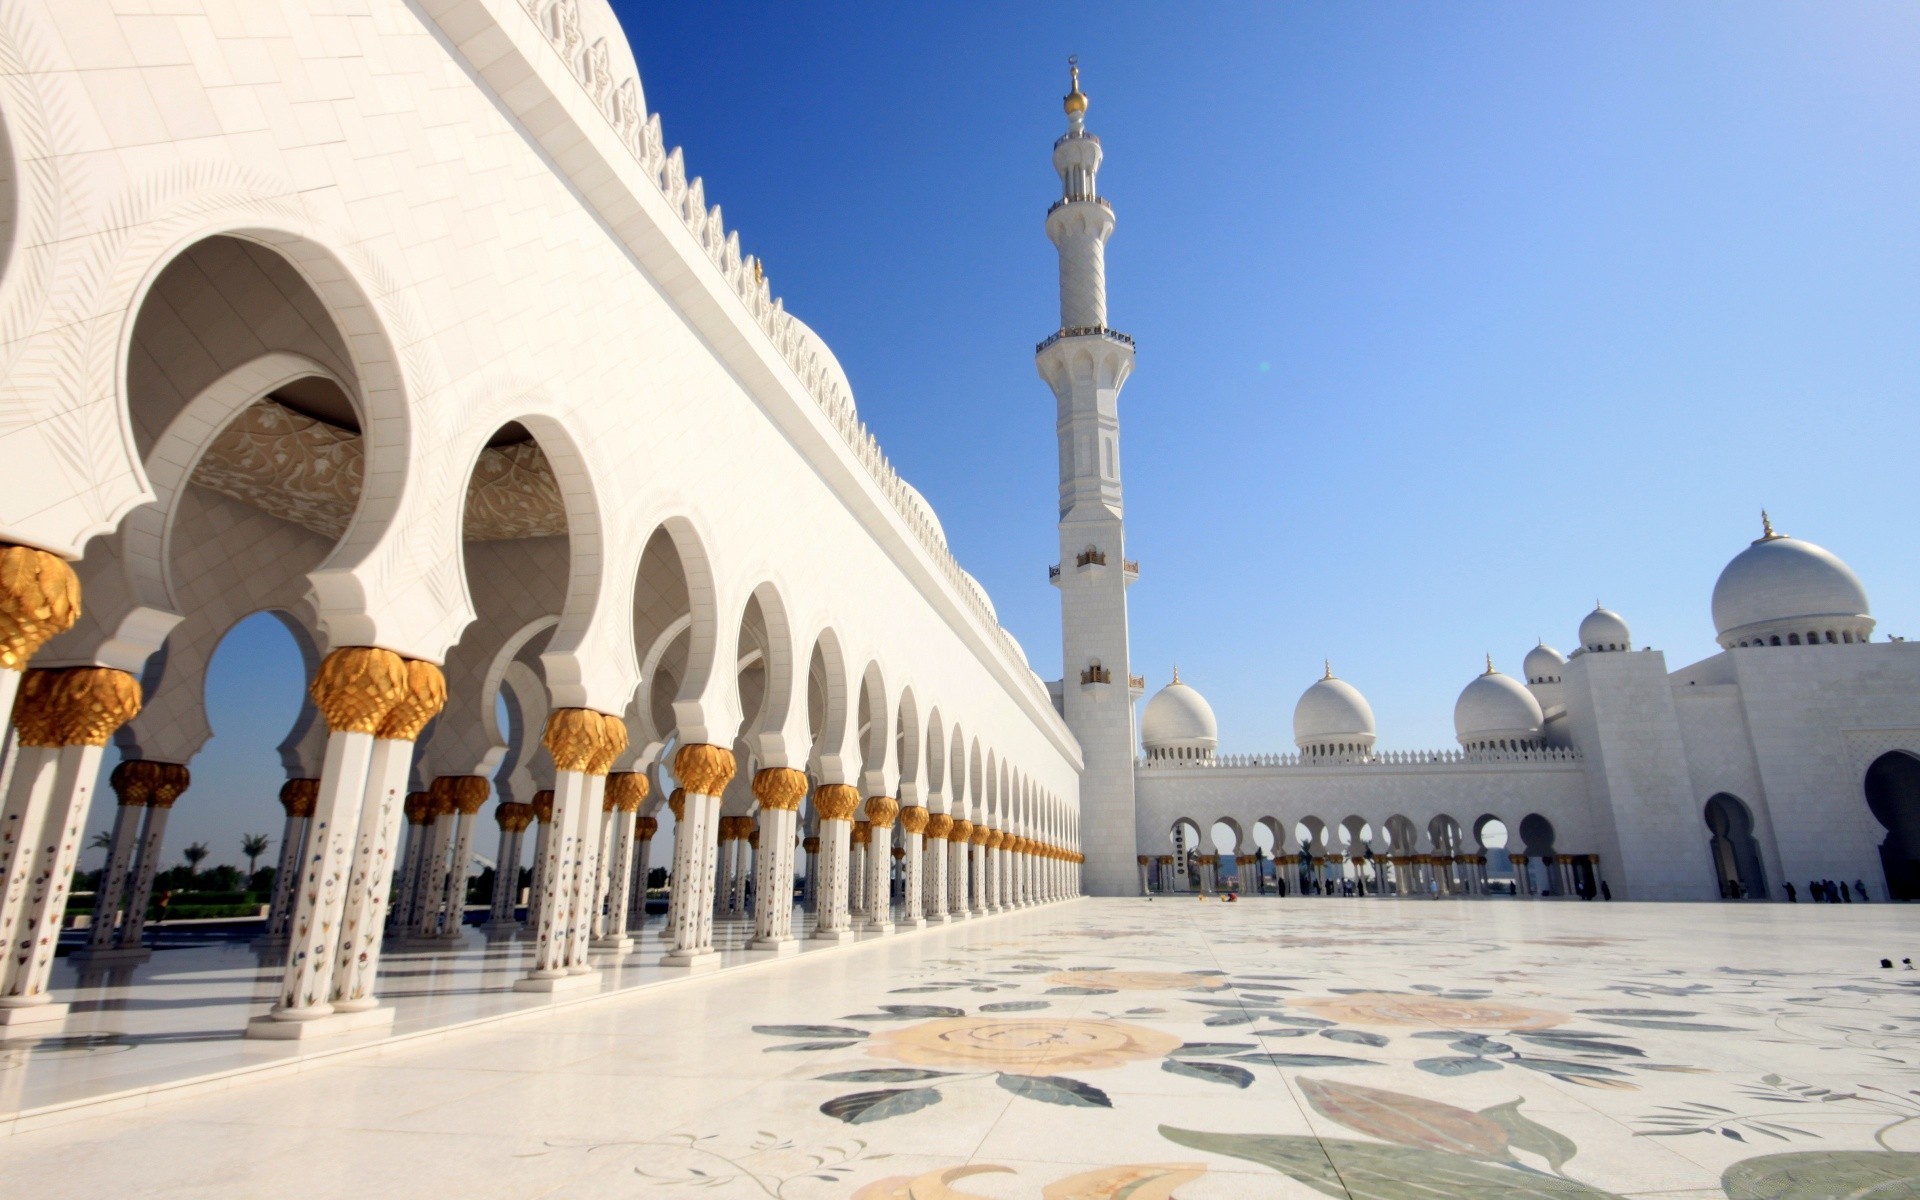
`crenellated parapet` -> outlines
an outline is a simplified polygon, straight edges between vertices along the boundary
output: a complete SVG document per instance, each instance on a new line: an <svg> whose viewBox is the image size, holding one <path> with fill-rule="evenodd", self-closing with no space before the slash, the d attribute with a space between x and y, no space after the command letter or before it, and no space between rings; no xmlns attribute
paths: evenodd
<svg viewBox="0 0 1920 1200"><path fill-rule="evenodd" d="M1320 770L1363 770L1397 767L1474 767L1492 764L1570 764L1584 761L1582 754L1572 747L1542 747L1519 750L1477 750L1449 749L1405 751L1376 751L1367 755L1335 758L1306 756L1296 753L1219 755L1205 758L1138 758L1136 768L1158 772L1198 770L1301 768Z"/></svg>

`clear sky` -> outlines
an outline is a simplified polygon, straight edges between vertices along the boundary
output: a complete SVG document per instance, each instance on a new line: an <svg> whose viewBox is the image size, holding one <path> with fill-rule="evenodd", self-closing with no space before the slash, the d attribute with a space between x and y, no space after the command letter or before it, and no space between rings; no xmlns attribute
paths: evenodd
<svg viewBox="0 0 1920 1200"><path fill-rule="evenodd" d="M1046 583L1057 517L1053 401L1032 367L1032 345L1058 325L1054 252L1042 233L1068 53L1079 54L1118 228L1108 256L1111 324L1139 338L1138 367L1121 400L1130 553L1144 568L1131 594L1134 667L1157 689L1175 664L1215 705L1226 751L1290 750L1292 704L1327 659L1371 699L1385 748L1451 745L1453 699L1489 653L1510 673L1538 635L1565 650L1597 597L1678 667L1713 651L1708 599L1719 568L1759 532L1758 510L1846 558L1864 579L1884 634L1920 634L1920 564L1912 553L1914 420L1920 348L1920 7L1859 4L666 4L616 0L640 63L648 102L789 306L832 344L888 454L937 508L953 546L1046 677L1060 674L1057 594ZM215 733L174 825L234 862L238 826L278 831L276 744L294 712L256 703L262 671L297 676L285 634L263 623L224 646L211 683Z"/></svg>

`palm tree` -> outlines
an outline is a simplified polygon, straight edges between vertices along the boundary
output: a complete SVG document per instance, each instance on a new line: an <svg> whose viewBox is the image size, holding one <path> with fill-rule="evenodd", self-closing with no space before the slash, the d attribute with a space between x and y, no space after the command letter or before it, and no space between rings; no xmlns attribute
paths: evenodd
<svg viewBox="0 0 1920 1200"><path fill-rule="evenodd" d="M190 877L194 874L199 863L205 859L210 853L209 847L203 843L195 842L186 847L183 852L183 856L188 864Z"/></svg>
<svg viewBox="0 0 1920 1200"><path fill-rule="evenodd" d="M257 858L266 852L270 844L270 840L267 834L243 835L241 846L244 854L248 860L248 876L249 880L256 872Z"/></svg>
<svg viewBox="0 0 1920 1200"><path fill-rule="evenodd" d="M94 848L106 850L112 847L112 837L106 832L100 832L95 834L89 843L89 848Z"/></svg>

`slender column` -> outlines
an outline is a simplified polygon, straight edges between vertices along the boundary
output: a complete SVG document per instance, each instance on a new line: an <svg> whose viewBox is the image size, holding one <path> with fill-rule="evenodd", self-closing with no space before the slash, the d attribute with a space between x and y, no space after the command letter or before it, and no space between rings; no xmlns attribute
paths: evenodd
<svg viewBox="0 0 1920 1200"><path fill-rule="evenodd" d="M632 948L633 940L628 934L634 873L633 862L636 846L636 817L651 788L646 776L638 771L608 774L605 787L606 802L613 806L612 846L606 856L609 860L609 891L606 898L604 931L595 944L596 948L624 952Z"/></svg>
<svg viewBox="0 0 1920 1200"><path fill-rule="evenodd" d="M523 833L531 816L530 806L515 802L503 802L496 806L495 815L500 834L489 916L489 927L496 929L517 926L516 918L519 862L521 857Z"/></svg>
<svg viewBox="0 0 1920 1200"><path fill-rule="evenodd" d="M651 861L652 841L658 830L657 818L643 815L635 823L635 847L631 905L629 911L628 929L639 929L645 924Z"/></svg>
<svg viewBox="0 0 1920 1200"><path fill-rule="evenodd" d="M26 772L30 799L22 806L21 843L5 856L8 874L0 904L0 928L7 959L0 966L0 1025L38 1023L63 1018L66 1007L49 1003L47 985L93 791L107 739L140 710L141 690L134 676L112 668L82 667L52 671L32 670L20 682L14 719L20 753L39 748L37 769ZM15 809L10 795L7 811Z"/></svg>
<svg viewBox="0 0 1920 1200"><path fill-rule="evenodd" d="M900 809L899 820L905 844L904 868L902 885L904 906L902 923L911 928L924 927L927 923L923 878L925 842L924 836L932 815L922 806L909 806Z"/></svg>
<svg viewBox="0 0 1920 1200"><path fill-rule="evenodd" d="M270 942L285 941L291 922L291 911L309 824L318 797L319 779L288 779L281 787L279 799L286 814L278 859L275 870L274 891L271 899L265 937Z"/></svg>
<svg viewBox="0 0 1920 1200"><path fill-rule="evenodd" d="M973 866L975 855L971 848L976 828L972 822L962 819L956 819L949 833L950 916L956 920L964 920L971 915L969 897L976 908L981 896Z"/></svg>
<svg viewBox="0 0 1920 1200"><path fill-rule="evenodd" d="M676 831L676 886L688 889L674 913L673 949L663 960L663 966L701 969L718 964L718 956L712 945L712 894L717 826L722 793L737 769L733 754L725 748L703 744L683 745L675 755L674 772L685 792L685 815Z"/></svg>
<svg viewBox="0 0 1920 1200"><path fill-rule="evenodd" d="M454 777L442 775L429 784L430 823L423 832L426 836L425 848L413 899L413 936L420 939L435 939L440 932L441 910L445 895L449 856L458 814L451 790Z"/></svg>
<svg viewBox="0 0 1920 1200"><path fill-rule="evenodd" d="M516 990L549 992L596 982L587 961L590 933L598 832L606 772L627 743L624 721L587 708L560 708L550 713L543 740L556 769L540 884L535 961L527 976L515 983Z"/></svg>
<svg viewBox="0 0 1920 1200"><path fill-rule="evenodd" d="M866 800L866 812L869 829L864 896L866 901L865 920L859 927L864 931L890 935L893 931L890 877L891 871L891 829L901 807L891 797L873 796Z"/></svg>
<svg viewBox="0 0 1920 1200"><path fill-rule="evenodd" d="M417 737L446 704L446 686L439 666L420 660L406 661L407 694L387 713L376 732L358 818L351 875L341 922L331 998L336 1013L366 1013L378 1008L375 988L405 810L408 780ZM462 818L461 855L470 852L472 818L491 790L486 780L468 776L455 778L452 790ZM464 873L456 870L461 877L460 901L464 901ZM391 1019L391 1008L383 1011L381 1019ZM458 905L453 928L458 929Z"/></svg>
<svg viewBox="0 0 1920 1200"><path fill-rule="evenodd" d="M536 930L546 888L546 874L548 855L552 838L553 793L550 789L536 792L531 802L535 824L535 842L529 889L528 912L525 926L526 930Z"/></svg>
<svg viewBox="0 0 1920 1200"><path fill-rule="evenodd" d="M190 784L190 774L186 767L167 764L171 769L156 782L146 807L128 899L126 920L121 925L114 949L129 951L143 949L144 928L169 816L174 803Z"/></svg>
<svg viewBox="0 0 1920 1200"><path fill-rule="evenodd" d="M431 837L430 828L434 806L431 794L423 790L408 794L403 806L403 815L406 822L406 842L402 868L396 886L396 899L389 914L389 931L398 934L410 929L417 919L419 882L426 865L427 844Z"/></svg>
<svg viewBox="0 0 1920 1200"><path fill-rule="evenodd" d="M988 913L996 913L1004 910L1006 906L1002 885L1003 865L1000 849L1004 842L1004 832L988 828L980 844L982 848L982 910Z"/></svg>
<svg viewBox="0 0 1920 1200"><path fill-rule="evenodd" d="M249 1023L249 1036L302 1036L272 1029L265 1021L300 1025L333 1015L333 981L362 802L366 792L376 736L389 713L409 695L406 661L392 651L371 647L342 647L326 656L310 688L310 695L329 728L326 754L290 931L291 940L278 1000L268 1016Z"/></svg>
<svg viewBox="0 0 1920 1200"><path fill-rule="evenodd" d="M442 902L443 919L438 934L443 940L459 941L463 931L477 815L492 795L491 781L481 776L455 776L452 793L457 815Z"/></svg>
<svg viewBox="0 0 1920 1200"><path fill-rule="evenodd" d="M596 843L598 850L593 868L593 902L590 907L589 921L591 942L596 945L608 934L609 920L605 905L612 887L613 856L616 852L620 839L614 827L617 817L613 796L602 786L601 805Z"/></svg>
<svg viewBox="0 0 1920 1200"><path fill-rule="evenodd" d="M752 790L760 805L762 838L757 860L760 872L756 881L755 934L749 949L787 954L798 948L792 926L793 849L799 808L808 788L804 772L789 768L766 768L755 773Z"/></svg>
<svg viewBox="0 0 1920 1200"><path fill-rule="evenodd" d="M161 765L140 760L127 760L117 765L108 780L117 797L118 807L112 831L107 863L102 873L102 883L96 890L87 948L91 953L113 949L118 933L118 921L128 889L131 871L135 862L140 825L153 790L155 769Z"/></svg>
<svg viewBox="0 0 1920 1200"><path fill-rule="evenodd" d="M741 903L740 908L743 915L752 915L760 905L764 893L759 876L764 860L761 853L762 827L758 823L746 835L744 852L746 867L740 874Z"/></svg>
<svg viewBox="0 0 1920 1200"><path fill-rule="evenodd" d="M667 806L675 819L675 850L668 871L668 907L663 935L670 943L674 935L672 931L678 927L678 913L688 889L688 883L679 874L681 859L679 844L688 834L684 788L676 788L669 796Z"/></svg>
<svg viewBox="0 0 1920 1200"><path fill-rule="evenodd" d="M71 566L54 554L28 547L9 544L0 546L0 744L13 724L16 703L30 660L49 639L73 626L82 609L80 584Z"/></svg>
<svg viewBox="0 0 1920 1200"><path fill-rule="evenodd" d="M844 941L852 938L849 902L849 877L851 841L851 819L859 803L858 789L846 784L822 784L815 789L814 802L819 818L819 880L816 886L816 924L814 940Z"/></svg>
<svg viewBox="0 0 1920 1200"><path fill-rule="evenodd" d="M870 917L870 907L867 891L868 874L866 865L871 845L871 825L862 820L852 823L850 834L849 891L849 910L855 930L864 929Z"/></svg>
<svg viewBox="0 0 1920 1200"><path fill-rule="evenodd" d="M954 824L952 817L944 813L932 813L928 817L924 835L923 851L925 858L923 866L923 910L926 920L931 923L944 923L949 919L948 908L948 839Z"/></svg>
<svg viewBox="0 0 1920 1200"><path fill-rule="evenodd" d="M817 911L819 893L818 889L819 859L821 840L818 835L805 837L802 844L805 860L806 875L802 898L802 904L807 911Z"/></svg>

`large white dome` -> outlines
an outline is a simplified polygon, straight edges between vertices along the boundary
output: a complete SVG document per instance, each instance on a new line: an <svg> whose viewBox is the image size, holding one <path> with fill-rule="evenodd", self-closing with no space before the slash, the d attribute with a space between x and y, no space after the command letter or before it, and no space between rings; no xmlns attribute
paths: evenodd
<svg viewBox="0 0 1920 1200"><path fill-rule="evenodd" d="M1562 682L1567 657L1555 648L1547 645L1543 641L1524 656L1523 672L1528 684L1553 684Z"/></svg>
<svg viewBox="0 0 1920 1200"><path fill-rule="evenodd" d="M1579 637L1582 648L1590 653L1632 650L1630 629L1624 619L1617 613L1596 603L1596 608L1583 619L1579 628Z"/></svg>
<svg viewBox="0 0 1920 1200"><path fill-rule="evenodd" d="M1293 722L1296 745L1304 751L1329 747L1353 747L1362 752L1372 746L1376 735L1375 717L1364 695L1351 684L1332 675L1329 665L1326 675L1312 684L1302 695L1296 705Z"/></svg>
<svg viewBox="0 0 1920 1200"><path fill-rule="evenodd" d="M1863 584L1847 564L1821 546L1774 532L1763 513L1763 536L1735 557L1721 572L1712 594L1712 613L1720 645L1725 649L1743 645L1798 644L1808 640L1844 642L1868 640L1874 625Z"/></svg>
<svg viewBox="0 0 1920 1200"><path fill-rule="evenodd" d="M1180 681L1176 670L1173 682L1155 694L1146 705L1140 721L1141 739L1150 757L1211 757L1218 743L1218 726L1213 710L1201 694Z"/></svg>
<svg viewBox="0 0 1920 1200"><path fill-rule="evenodd" d="M1498 743L1531 743L1538 739L1543 721L1543 713L1537 700L1520 681L1495 671L1489 661L1487 671L1469 683L1456 702L1454 717L1457 738L1464 748L1475 749Z"/></svg>

